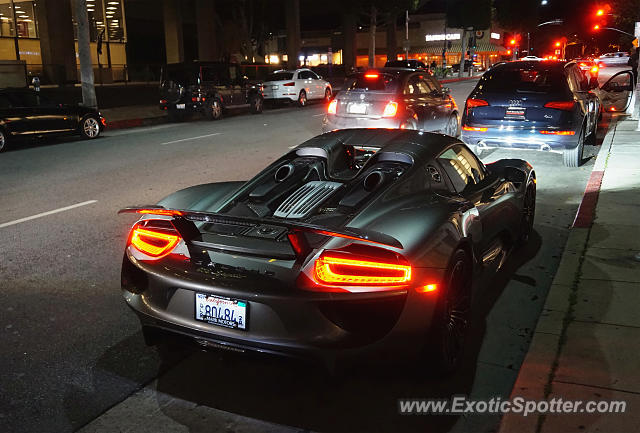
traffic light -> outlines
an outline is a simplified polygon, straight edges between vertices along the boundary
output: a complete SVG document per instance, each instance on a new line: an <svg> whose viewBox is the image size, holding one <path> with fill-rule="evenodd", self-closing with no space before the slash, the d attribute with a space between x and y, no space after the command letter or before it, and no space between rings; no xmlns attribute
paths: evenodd
<svg viewBox="0 0 640 433"><path fill-rule="evenodd" d="M560 47L562 45L560 41L557 41L555 44L556 47Z"/></svg>
<svg viewBox="0 0 640 433"><path fill-rule="evenodd" d="M604 14L604 10L602 9L598 9L596 13L596 16L603 16Z"/></svg>
<svg viewBox="0 0 640 433"><path fill-rule="evenodd" d="M599 30L600 28L601 27L597 24L595 25L594 25L593 29L595 30Z"/></svg>
<svg viewBox="0 0 640 433"><path fill-rule="evenodd" d="M510 42L511 45L516 45L516 39L511 39Z"/></svg>

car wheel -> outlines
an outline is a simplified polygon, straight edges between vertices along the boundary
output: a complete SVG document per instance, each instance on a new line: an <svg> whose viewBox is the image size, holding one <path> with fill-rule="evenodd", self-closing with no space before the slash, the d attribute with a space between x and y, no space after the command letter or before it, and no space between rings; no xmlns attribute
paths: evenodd
<svg viewBox="0 0 640 433"><path fill-rule="evenodd" d="M521 246L528 242L533 231L536 203L536 184L533 180L527 187L523 201L523 207L521 221L521 230L518 242Z"/></svg>
<svg viewBox="0 0 640 433"><path fill-rule="evenodd" d="M92 116L87 116L81 121L80 130L81 135L86 139L92 139L97 138L100 134L100 125L99 120Z"/></svg>
<svg viewBox="0 0 640 433"><path fill-rule="evenodd" d="M250 104L250 109L252 114L257 114L262 113L263 109L263 98L257 95L255 95L251 97Z"/></svg>
<svg viewBox="0 0 640 433"><path fill-rule="evenodd" d="M207 113L210 119L213 120L219 120L222 116L222 106L219 100L220 99L212 99L211 102L207 108Z"/></svg>
<svg viewBox="0 0 640 433"><path fill-rule="evenodd" d="M302 107L306 106L307 102L307 95L305 90L301 90L299 94L297 102L300 107Z"/></svg>
<svg viewBox="0 0 640 433"><path fill-rule="evenodd" d="M1 152L7 149L7 139L5 135L4 131L0 130L0 152Z"/></svg>
<svg viewBox="0 0 640 433"><path fill-rule="evenodd" d="M446 284L442 289L435 312L431 335L427 343L429 349L435 348L436 350L427 350L424 356L430 357L437 371L441 373L451 373L457 368L463 351L465 337L470 317L472 272L472 263L465 250L459 249L454 254L444 280Z"/></svg>
<svg viewBox="0 0 640 433"><path fill-rule="evenodd" d="M583 154L583 150L585 139L586 128L583 126L582 130L581 130L577 145L572 149L565 149L563 153L563 162L565 166L570 167L578 167L582 164Z"/></svg>
<svg viewBox="0 0 640 433"><path fill-rule="evenodd" d="M447 124L444 131L445 134L456 138L460 135L460 131L458 119L457 115L453 114L452 114L447 121Z"/></svg>
<svg viewBox="0 0 640 433"><path fill-rule="evenodd" d="M324 98L325 102L329 102L331 100L332 94L331 89L327 87L325 90L325 94Z"/></svg>

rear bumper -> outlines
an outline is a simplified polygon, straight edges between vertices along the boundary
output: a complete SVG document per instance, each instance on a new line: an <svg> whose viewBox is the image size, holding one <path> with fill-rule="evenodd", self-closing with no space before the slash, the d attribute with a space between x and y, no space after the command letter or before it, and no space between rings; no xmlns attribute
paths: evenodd
<svg viewBox="0 0 640 433"><path fill-rule="evenodd" d="M293 87L285 89L279 89L273 90L265 88L263 92L264 97L265 101L297 101L298 95Z"/></svg>
<svg viewBox="0 0 640 433"><path fill-rule="evenodd" d="M579 136L579 132L573 131L575 135L564 135L542 134L539 130L531 129L510 130L493 127L489 127L483 132L462 130L461 137L462 141L468 145L477 145L481 147L494 148L506 148L523 149L561 152L567 149L574 149L578 144Z"/></svg>
<svg viewBox="0 0 640 433"><path fill-rule="evenodd" d="M159 109L164 110L180 112L189 112L202 111L204 108L204 103L199 101L198 102L172 103L159 104Z"/></svg>
<svg viewBox="0 0 640 433"><path fill-rule="evenodd" d="M153 271L140 262L134 263L125 255L123 267L123 281L138 281L138 287L130 287L123 283L123 295L128 306L136 312L144 329L157 330L186 338L206 347L280 355L310 360L330 366L337 362L372 359L394 361L398 356L409 359L416 358L423 346L437 300L437 293L425 295L412 290L396 290L382 293L342 294L283 290L281 294L265 291L257 287L249 293L230 294L228 287L217 287L210 281L200 283L185 273L187 280L177 280L173 271L165 273L155 265ZM195 320L195 293L202 293L246 300L248 307L247 330L231 329Z"/></svg>
<svg viewBox="0 0 640 433"><path fill-rule="evenodd" d="M403 122L396 117L390 118L378 118L344 117L332 115L325 115L322 124L322 132L325 133L334 130L341 129L364 128L375 128L396 129L400 128Z"/></svg>

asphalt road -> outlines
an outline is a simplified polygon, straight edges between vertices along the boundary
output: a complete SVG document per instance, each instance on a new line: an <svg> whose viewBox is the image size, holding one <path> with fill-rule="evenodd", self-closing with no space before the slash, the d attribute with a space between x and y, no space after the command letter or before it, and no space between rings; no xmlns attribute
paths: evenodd
<svg viewBox="0 0 640 433"><path fill-rule="evenodd" d="M280 360L231 357L201 353L172 361L143 344L137 320L121 300L119 277L122 252L133 217L115 215L124 206L154 203L175 190L198 183L247 179L292 147L319 133L323 105L312 105L303 109L290 107L267 110L263 115L236 114L217 122L199 121L109 132L96 141L69 140L30 144L0 155L0 348L0 432L65 432L80 429L113 406L129 410L128 415L89 425L87 431L124 431L142 420L136 396L118 404L159 376L159 380L145 394L158 405L155 421L148 413L144 426L160 425L160 430L207 430L214 426L253 426L258 431L254 419L305 429L322 430L490 431L498 420L494 417L398 416L397 399L401 397L429 398L463 394L474 396L508 396L541 310L593 162L576 169L563 168L560 154L531 152L495 151L482 157L486 162L505 157L522 157L533 163L539 178L535 235L527 248L511 258L500 275L477 282L478 293L471 333L463 367L455 377L420 380L393 369L377 371L364 368L336 381L311 368ZM475 82L450 83L455 98L461 106Z"/></svg>

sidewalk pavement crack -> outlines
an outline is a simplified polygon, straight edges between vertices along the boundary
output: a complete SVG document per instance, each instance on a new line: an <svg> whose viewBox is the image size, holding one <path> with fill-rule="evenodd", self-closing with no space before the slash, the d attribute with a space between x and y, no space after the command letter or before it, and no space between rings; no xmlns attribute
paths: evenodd
<svg viewBox="0 0 640 433"><path fill-rule="evenodd" d="M579 386L606 390L624 393L635 395L640 395L640 392L626 390L615 388L603 386L593 385L589 384L585 384L577 382L558 380L553 381L556 383L560 383Z"/></svg>

